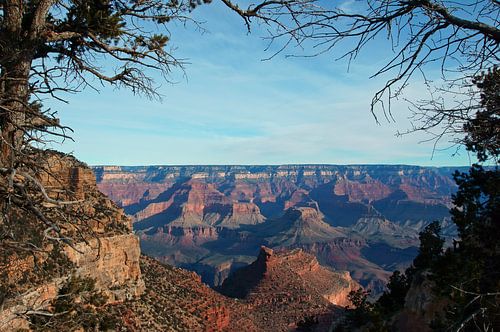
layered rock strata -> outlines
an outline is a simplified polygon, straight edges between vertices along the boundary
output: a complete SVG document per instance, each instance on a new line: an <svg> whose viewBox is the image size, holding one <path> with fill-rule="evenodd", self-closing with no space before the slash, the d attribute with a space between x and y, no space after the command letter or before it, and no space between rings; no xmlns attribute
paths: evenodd
<svg viewBox="0 0 500 332"><path fill-rule="evenodd" d="M373 288L374 293L380 292L393 268L401 269L411 262L418 246L418 232L431 221L442 220L445 234L452 238L455 229L445 226L449 218L450 197L456 188L451 176L453 169L397 165L283 165L279 166L159 166L129 167L111 166L95 167L99 187L121 205L134 221L134 227L141 239L141 246L146 253L166 262L199 272L207 283L217 287L231 271L244 264L248 264L262 245L274 248L301 248L316 255L319 261L336 269L346 269L362 284Z"/></svg>
<svg viewBox="0 0 500 332"><path fill-rule="evenodd" d="M106 296L108 303L124 301L141 295L144 290L144 286L139 265L140 250L138 238L131 233L130 220L117 206L97 189L92 170L74 158L53 152L46 152L39 157L46 165L46 171L36 175L48 198L42 206L46 215L54 225L59 225L63 229L61 235L68 239L61 243L68 243L56 248L50 241L42 240L40 251L30 256L13 253L7 259L9 264L1 267L3 273L7 275L4 286L8 287L10 295L2 300L0 315L0 331L10 331L22 328L29 328L28 317L34 313L43 313L49 308L51 300L55 298L61 286L72 276L94 279L96 288ZM73 202L63 209L59 207L57 201ZM34 236L43 236L43 229L32 231ZM42 266L43 277L37 277L37 270Z"/></svg>

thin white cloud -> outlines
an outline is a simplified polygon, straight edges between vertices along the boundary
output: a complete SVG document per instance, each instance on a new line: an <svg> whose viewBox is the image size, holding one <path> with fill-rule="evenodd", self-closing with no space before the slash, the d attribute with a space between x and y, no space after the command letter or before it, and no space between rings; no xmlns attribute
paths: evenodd
<svg viewBox="0 0 500 332"><path fill-rule="evenodd" d="M279 56L269 61L259 61L264 57L262 40L254 36L246 36L244 27L238 32L227 28L240 20L236 17L228 17L227 21L214 19L221 10L216 6L206 18L212 32L203 36L189 31L174 33L174 42L181 45L179 57L188 57L192 64L187 66L187 81L181 77L177 85L164 85L161 92L165 95L164 103L159 103L136 98L129 93L104 89L100 95L89 91L72 98L68 112L62 112L63 122L75 128L77 143L64 146L65 151L75 151L77 156L92 164L232 164L327 163L368 163L463 164L465 159L450 159L448 150L431 161L432 145L417 144L424 136L414 135L397 138L394 134L409 127L407 105L398 101L394 106L395 123L377 125L368 108L372 97L383 82L383 78L371 80L367 78L381 65L365 57L354 63L348 73L346 62L336 63L329 54L310 59L301 58L289 59ZM416 98L424 94L417 81L414 87L407 88L407 97ZM213 9L208 6L200 15ZM352 6L351 1L346 1L344 6ZM62 106L53 104L56 109Z"/></svg>

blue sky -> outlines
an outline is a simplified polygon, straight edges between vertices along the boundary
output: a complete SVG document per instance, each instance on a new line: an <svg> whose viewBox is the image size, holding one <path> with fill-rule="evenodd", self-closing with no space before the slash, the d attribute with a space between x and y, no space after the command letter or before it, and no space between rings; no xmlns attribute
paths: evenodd
<svg viewBox="0 0 500 332"><path fill-rule="evenodd" d="M372 96L384 83L383 79L368 79L390 55L387 45L372 45L348 68L346 61L335 61L337 54L328 53L314 58L289 58L283 53L266 62L261 60L270 56L258 27L249 36L241 19L215 3L198 8L193 14L205 21L206 33L201 33L192 27L172 27L172 42L177 48L175 55L188 61L184 71L173 71L171 78L176 84L165 83L153 73L161 87L162 101L152 101L135 96L131 92L104 87L98 92L90 90L66 97L69 105L48 101L45 104L58 111L63 123L73 128L75 143L68 141L54 148L72 153L87 164L145 165L152 164L286 164L294 163L366 164L469 165L469 157L465 151L453 157L454 149L440 150L450 145L445 141L433 152L432 143L418 143L428 137L418 133L396 138L395 133L410 128L408 105L402 102L392 105L396 122L381 121L379 126L370 113L369 107ZM416 81L407 90L407 98L424 97L423 83Z"/></svg>

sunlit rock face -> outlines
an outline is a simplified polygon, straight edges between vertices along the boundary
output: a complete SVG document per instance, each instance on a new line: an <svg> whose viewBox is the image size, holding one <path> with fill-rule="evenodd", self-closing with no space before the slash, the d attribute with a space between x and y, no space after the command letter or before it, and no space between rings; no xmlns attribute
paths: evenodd
<svg viewBox="0 0 500 332"><path fill-rule="evenodd" d="M62 225L62 234L74 240L65 241L57 251L59 259L51 261L49 253L55 248L52 242L41 242L37 252L27 255L25 251L12 252L0 262L0 271L8 277L2 280L13 291L7 296L1 293L2 301L0 308L0 331L12 331L29 328L26 312L46 310L57 295L61 287L73 276L94 279L96 289L104 295L107 303L118 303L137 298L145 291L139 263L140 253L139 239L131 230L132 223L121 208L98 190L94 173L90 168L73 157L52 151L40 152L39 160L49 171L33 175L44 189L47 196L54 200L76 202L70 205L79 213L70 218L82 218L77 222L71 219L64 213L53 213L50 217L52 222ZM32 231L27 236L35 240L40 237L43 230ZM20 220L12 219L22 225L25 212L22 211L15 216ZM59 211L53 202L45 202L46 207L53 207L53 211ZM28 232L27 228L22 232Z"/></svg>
<svg viewBox="0 0 500 332"><path fill-rule="evenodd" d="M272 248L300 248L315 255L320 263L337 269L350 271L353 279L380 292L391 270L403 268L414 258L418 244L418 232L434 219L442 221L448 236L453 234L453 227L449 227L449 209L451 205L451 194L457 189L451 176L454 169L396 165L285 165L281 166L171 166L125 167L116 166L94 167L99 188L120 205L132 218L136 233L140 236L142 249L147 253L165 262L197 271L202 275L203 280L211 285L220 285L233 270L252 262L262 244Z"/></svg>

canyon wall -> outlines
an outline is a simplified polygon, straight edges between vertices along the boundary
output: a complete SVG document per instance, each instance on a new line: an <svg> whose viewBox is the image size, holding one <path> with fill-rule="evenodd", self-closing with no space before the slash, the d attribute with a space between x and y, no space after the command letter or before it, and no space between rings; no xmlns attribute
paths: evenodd
<svg viewBox="0 0 500 332"><path fill-rule="evenodd" d="M415 257L419 232L432 220L441 220L446 237L452 237L455 231L449 222L449 209L451 205L451 194L457 189L451 176L454 169L397 165L284 165L280 166L140 166L136 167L106 166L94 167L99 188L119 204L132 219L143 250L161 261L198 271L207 283L217 287L236 268L249 264L262 245L274 248L300 248L315 255L320 262L338 270L348 270L358 282L380 292L391 270L405 267Z"/></svg>

